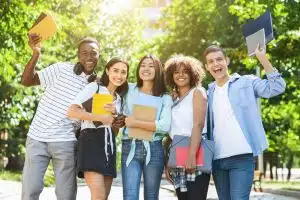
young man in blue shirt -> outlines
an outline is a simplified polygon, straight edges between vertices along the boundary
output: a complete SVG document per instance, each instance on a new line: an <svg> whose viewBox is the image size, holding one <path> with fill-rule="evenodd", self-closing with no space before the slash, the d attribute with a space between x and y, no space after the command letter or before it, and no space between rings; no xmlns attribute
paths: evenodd
<svg viewBox="0 0 300 200"><path fill-rule="evenodd" d="M215 143L215 151L213 163L213 176L218 195L220 200L248 200L252 185L255 166L255 161L254 157L262 153L268 148L268 144L257 104L257 98L263 97L267 99L285 92L285 82L279 73L271 64L267 58L265 50L259 47L254 51L257 58L263 67L267 75L267 79L262 79L253 75L247 75L241 76L236 73L230 75L228 71L229 59L226 55L225 50L215 45L207 47L204 54L206 61L206 68L216 81L209 85L208 96L210 123L210 135L213 139Z"/></svg>

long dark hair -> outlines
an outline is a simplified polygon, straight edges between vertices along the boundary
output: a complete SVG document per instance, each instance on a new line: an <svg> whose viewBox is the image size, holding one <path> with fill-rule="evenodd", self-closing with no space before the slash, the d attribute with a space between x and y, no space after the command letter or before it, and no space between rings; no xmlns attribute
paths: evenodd
<svg viewBox="0 0 300 200"><path fill-rule="evenodd" d="M128 91L128 84L127 80L129 72L129 66L128 62L120 58L116 57L114 57L107 63L102 74L102 75L98 81L101 85L107 87L109 83L109 78L106 72L106 70L108 70L115 64L120 62L125 64L127 67L127 75L126 80L121 86L117 87L116 92L120 97L124 97L125 95Z"/></svg>
<svg viewBox="0 0 300 200"><path fill-rule="evenodd" d="M137 68L136 73L137 83L137 87L141 88L143 85L143 80L140 78L139 73L140 68L143 61L144 60L148 58L152 60L154 65L155 71L154 83L152 89L152 95L155 96L161 96L166 93L166 88L164 80L164 74L162 64L158 58L153 55L145 55L140 61Z"/></svg>

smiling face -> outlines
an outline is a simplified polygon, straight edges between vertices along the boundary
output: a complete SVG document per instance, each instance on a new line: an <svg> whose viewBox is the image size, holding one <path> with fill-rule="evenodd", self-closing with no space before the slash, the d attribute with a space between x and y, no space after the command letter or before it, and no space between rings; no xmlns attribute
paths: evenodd
<svg viewBox="0 0 300 200"><path fill-rule="evenodd" d="M117 87L121 86L122 84L126 82L127 79L128 69L127 65L121 62L118 62L114 64L108 69L106 69L106 74L107 72L108 78L110 83Z"/></svg>
<svg viewBox="0 0 300 200"><path fill-rule="evenodd" d="M184 87L189 87L190 85L190 76L188 72L185 68L184 66L179 66L181 67L177 67L175 71L173 73L173 78L175 85L176 83L177 88Z"/></svg>
<svg viewBox="0 0 300 200"><path fill-rule="evenodd" d="M85 42L80 45L78 54L79 60L83 67L83 72L86 74L91 74L96 66L99 58L99 48L97 44L92 42Z"/></svg>
<svg viewBox="0 0 300 200"><path fill-rule="evenodd" d="M155 67L152 59L150 58L145 58L142 62L139 69L139 76L142 81L154 81L155 77Z"/></svg>
<svg viewBox="0 0 300 200"><path fill-rule="evenodd" d="M227 57L225 57L223 53L220 51L216 51L214 52L208 53L206 56L206 68L214 78L216 80L224 79L228 77L229 77L228 68L229 61Z"/></svg>

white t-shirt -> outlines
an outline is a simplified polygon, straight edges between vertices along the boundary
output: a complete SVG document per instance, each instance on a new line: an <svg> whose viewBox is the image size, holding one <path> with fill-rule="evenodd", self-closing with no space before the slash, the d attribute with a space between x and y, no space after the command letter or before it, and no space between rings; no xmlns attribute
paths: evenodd
<svg viewBox="0 0 300 200"><path fill-rule="evenodd" d="M220 87L216 85L213 98L213 106L214 128L213 132L214 136L215 148L214 159L218 159L225 158L236 155L248 153L252 153L252 151L235 116L229 100L228 93L228 86L229 82Z"/></svg>
<svg viewBox="0 0 300 200"><path fill-rule="evenodd" d="M80 120L73 120L67 117L67 110L71 102L75 97L88 83L87 79L89 76L82 73L81 75L77 75L73 72L74 64L70 63L56 63L38 72L38 74L41 86L45 89L44 93L39 102L36 112L29 129L28 136L36 140L43 142L53 142L72 141L76 141L75 132L80 126Z"/></svg>
<svg viewBox="0 0 300 200"><path fill-rule="evenodd" d="M73 99L72 104L74 104L78 105L82 107L82 103L83 103L93 97L94 94L96 93L98 88L98 84L95 82L91 82L93 83L89 83L82 91L78 93L74 100ZM83 120L81 124L81 130L88 128L96 128L92 121L84 120ZM120 113L121 103L121 98L117 93L117 98L114 102L115 106L116 104L116 109L118 113ZM108 89L107 88L103 86L99 86L99 92L97 93L104 94L110 94ZM105 127L109 128L111 126L102 125L97 127L98 128Z"/></svg>

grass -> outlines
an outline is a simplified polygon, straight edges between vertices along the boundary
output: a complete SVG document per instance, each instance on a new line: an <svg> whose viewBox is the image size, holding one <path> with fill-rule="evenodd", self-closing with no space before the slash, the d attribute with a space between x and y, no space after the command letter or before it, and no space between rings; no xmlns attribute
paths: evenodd
<svg viewBox="0 0 300 200"><path fill-rule="evenodd" d="M300 192L300 182L296 181L292 181L288 182L284 181L285 182L279 181L262 181L262 187L264 188L281 189L287 190L298 191Z"/></svg>
<svg viewBox="0 0 300 200"><path fill-rule="evenodd" d="M20 182L22 179L22 171L13 171L0 169L0 180L5 180L16 181ZM44 178L44 183L45 187L52 186L53 186L55 182L53 169L52 164L51 162L50 165L49 165Z"/></svg>
<svg viewBox="0 0 300 200"><path fill-rule="evenodd" d="M22 177L22 171L10 171L1 169L0 172L0 180L6 180L17 181L21 181Z"/></svg>

